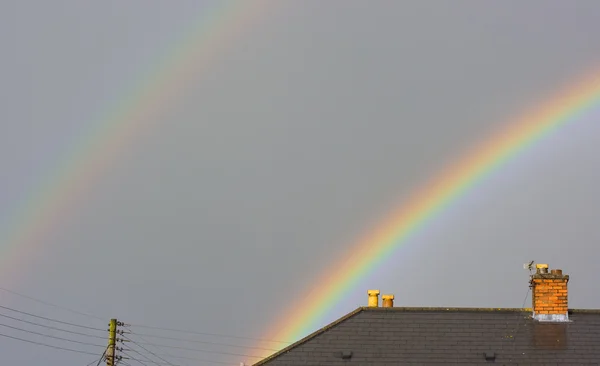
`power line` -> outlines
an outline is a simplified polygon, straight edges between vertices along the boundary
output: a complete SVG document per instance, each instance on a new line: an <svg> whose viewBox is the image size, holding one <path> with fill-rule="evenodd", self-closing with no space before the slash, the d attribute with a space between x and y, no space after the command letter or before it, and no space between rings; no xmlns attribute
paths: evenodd
<svg viewBox="0 0 600 366"><path fill-rule="evenodd" d="M87 364L85 365L87 366L91 366L98 361L95 360L94 358L94 360ZM101 363L102 358L101 356L100 361Z"/></svg>
<svg viewBox="0 0 600 366"><path fill-rule="evenodd" d="M195 340L182 338L161 336L142 333L134 332L131 333L138 336L142 336L160 339L164 339L178 341L203 344L222 346L241 348L250 349L262 350L271 351L278 351L278 349L259 347L247 346L241 345L237 345L225 343L214 342ZM167 347L169 346L164 346L160 345L163 347ZM145 342L141 344L146 344Z"/></svg>
<svg viewBox="0 0 600 366"><path fill-rule="evenodd" d="M284 341L278 340L272 340L249 337L212 333L199 332L187 330L183 330L171 328L167 328L143 325L131 324L131 326L142 328L159 330L175 332L191 334L212 336L228 338L244 339L248 340L270 342L277 343L290 344L291 342Z"/></svg>
<svg viewBox="0 0 600 366"><path fill-rule="evenodd" d="M196 358L192 358L179 356L174 356L170 354L168 354L169 357L183 359L191 360L204 363L215 364L231 365L232 364L228 362L209 360ZM145 358L148 359L148 357L140 353L136 350L132 348L131 351L135 352ZM155 364L162 365L164 364L162 363L157 363L153 361L149 361ZM160 347L158 345L155 347L159 348L164 346L161 345ZM137 345L139 346L139 342Z"/></svg>
<svg viewBox="0 0 600 366"><path fill-rule="evenodd" d="M178 359L194 361L209 362L217 362L215 361L206 361L198 358L182 356L171 356L172 358L176 358ZM230 354L226 354L229 355L245 357L249 357L258 358L264 359L264 357L252 356L242 355Z"/></svg>
<svg viewBox="0 0 600 366"><path fill-rule="evenodd" d="M161 345L150 343L134 343L139 345L144 344L149 346L160 347L183 350L198 352L205 353L210 353L226 355L238 356L256 358L263 358L262 356L258 356L243 354L233 353L229 352L213 351L197 349L185 347L173 346L165 345ZM126 339L130 341L135 342L129 338Z"/></svg>
<svg viewBox="0 0 600 366"><path fill-rule="evenodd" d="M173 357L170 353L165 350L164 353L165 351L166 356L167 356L172 358ZM142 337L138 335L137 335L142 341L147 342L146 339L145 339ZM162 349L161 347L157 347L157 348Z"/></svg>
<svg viewBox="0 0 600 366"><path fill-rule="evenodd" d="M93 330L100 331L104 332L106 330L103 329L86 326L72 323L59 320L41 316L14 309L0 305L0 308L3 309L15 312L33 317L62 324L68 325L81 328Z"/></svg>
<svg viewBox="0 0 600 366"><path fill-rule="evenodd" d="M3 317L33 325L50 329L68 333L94 338L105 339L105 337L78 332L67 330L60 328L50 326L37 323L17 318L3 314L0 313L0 317Z"/></svg>
<svg viewBox="0 0 600 366"><path fill-rule="evenodd" d="M0 323L0 326L16 330L45 337L61 340L78 344L92 346L105 348L102 346L95 344L73 340L65 338L49 335L37 332L26 330L21 328L15 327Z"/></svg>
<svg viewBox="0 0 600 366"><path fill-rule="evenodd" d="M175 366L175 365L155 354L144 347L136 342L127 337L123 336L126 339L130 342L136 345L144 350L162 361L166 362L167 364L171 366Z"/></svg>
<svg viewBox="0 0 600 366"><path fill-rule="evenodd" d="M77 350L66 348L55 346L43 343L33 341L24 339L3 334L0 333L0 336L20 341L33 344L47 347L60 350L69 351L71 352L84 354L96 356L97 354L95 353Z"/></svg>
<svg viewBox="0 0 600 366"><path fill-rule="evenodd" d="M132 348L131 351L132 351L139 355L143 357L148 361L145 362L150 362L156 365L163 365L163 363L158 363L152 360L143 354ZM140 360L133 357L126 351L123 350L122 353L128 356L129 359L137 362L143 365L143 366L147 366L145 363Z"/></svg>
<svg viewBox="0 0 600 366"><path fill-rule="evenodd" d="M142 344L150 346L161 347L202 352L238 356L260 358L257 356L248 355L226 352L210 351L191 348L163 345L159 345L148 342L143 342L139 343L126 337L125 338L160 360L164 361L164 363L158 363L150 359L150 362L155 364L176 366L159 355L145 348ZM4 314L0 314L0 316L17 321L45 328L83 336L103 339L104 337L69 330L37 323L14 317ZM1 326L20 331L53 339L85 345L106 348L99 345L46 334L24 329L0 323ZM0 306L0 308L41 319L77 327L94 330L103 331L103 329L84 326L47 317L44 317L4 306ZM94 354L87 352L79 351L45 344L38 342L31 341L16 337L0 334L2 336L34 344L39 344L45 346L88 354ZM229 364L224 362L203 360L202 359L168 355L171 357L198 361L216 364ZM211 342L195 341L200 343L232 346L236 348L236 345L221 344L216 342ZM135 352L147 358L147 357L133 349L131 350ZM245 346L237 346L237 347L252 348ZM188 341L195 342L194 340L186 340ZM102 361L103 354L99 362ZM172 337L176 340L180 339Z"/></svg>
<svg viewBox="0 0 600 366"><path fill-rule="evenodd" d="M198 361L198 362L214 364L230 365L233 363L229 362L209 360L208 360L193 358L192 360L190 357L190 360ZM127 355L129 360L132 360L137 362L143 365L145 365L141 360L137 359L127 352L125 351L120 351L124 354ZM162 362L158 362L150 360L151 361L144 361L146 362L150 362L155 365L170 365ZM147 359L149 358L134 349L133 349L130 350Z"/></svg>
<svg viewBox="0 0 600 366"><path fill-rule="evenodd" d="M277 343L289 344L290 342L268 339L264 339L224 334L201 332L171 328L167 328L141 325L134 325L140 328L144 328L199 335L250 340ZM150 337L180 341L202 344L249 349L256 349L272 351L276 351L276 349L261 347L254 347L241 345L186 339L173 337L158 336L149 334L138 334ZM103 319L96 316L32 297L0 286L0 290L49 306L65 310L79 315L96 319ZM42 316L37 315L0 305L0 309L4 309L44 320L80 328L98 331L104 331L103 329L82 325ZM2 314L0 316L14 320L45 328L88 337L103 339L103 337L88 334L45 325L17 318ZM210 351L186 347L182 347L165 345L160 345L161 347L191 351L257 358L262 358L257 356L226 352ZM14 329L51 338L87 345L100 346L93 344L49 335L0 324L0 325ZM148 350L140 344L145 344L149 346L160 346L149 342L143 342L139 343L133 342L140 347L169 365L173 365L156 354ZM193 358L170 356L173 357L215 363L220 363L216 361L206 361Z"/></svg>
<svg viewBox="0 0 600 366"><path fill-rule="evenodd" d="M199 332L192 331L141 325L135 325L136 327L159 330L163 330L182 333L219 337L241 339L276 343L280 343L288 345L293 342L277 340L273 340L239 336L223 334ZM0 287L0 291L4 291L20 297L46 305L71 312L83 316L100 320L104 320L105 319L95 315L80 311L64 306L56 304L27 295L13 290L2 287ZM103 329L89 327L42 317L8 308L0 306L0 308L14 311L39 318L64 324L93 330L106 331ZM191 342L244 348L251 348L272 351L277 351L274 349L255 347L241 346L215 343L196 341ZM146 336L158 338L157 336L147 335ZM171 340L183 340L174 338ZM166 337L162 339L170 339Z"/></svg>
<svg viewBox="0 0 600 366"><path fill-rule="evenodd" d="M144 363L128 355L127 353L123 352L125 354L129 356L128 359L132 361L134 361L142 365L143 366L147 366Z"/></svg>
<svg viewBox="0 0 600 366"><path fill-rule="evenodd" d="M94 364L95 362L97 366L103 361L104 357L105 356L108 349L108 346L107 346L97 362L97 364L95 360L87 364L86 366L90 366Z"/></svg>
<svg viewBox="0 0 600 366"><path fill-rule="evenodd" d="M105 359L106 354L109 348L109 346L107 346L104 351L102 355L98 361L99 362L95 365L98 366L99 366L101 362Z"/></svg>
<svg viewBox="0 0 600 366"><path fill-rule="evenodd" d="M71 312L83 316L101 320L105 319L97 316L82 312L63 306L55 304L42 300L23 294L6 288L0 287L0 290L10 293L17 296L49 306L50 306Z"/></svg>

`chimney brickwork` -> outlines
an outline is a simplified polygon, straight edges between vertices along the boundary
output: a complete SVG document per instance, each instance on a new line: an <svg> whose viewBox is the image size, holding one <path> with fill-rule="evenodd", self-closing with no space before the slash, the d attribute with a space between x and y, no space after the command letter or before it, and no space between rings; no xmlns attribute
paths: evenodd
<svg viewBox="0 0 600 366"><path fill-rule="evenodd" d="M567 284L569 280L569 276L563 274L561 269L553 270L548 274L548 265L539 263L536 267L536 273L531 276L530 284L532 291L532 301L533 315L534 319L541 321L568 321L568 291Z"/></svg>

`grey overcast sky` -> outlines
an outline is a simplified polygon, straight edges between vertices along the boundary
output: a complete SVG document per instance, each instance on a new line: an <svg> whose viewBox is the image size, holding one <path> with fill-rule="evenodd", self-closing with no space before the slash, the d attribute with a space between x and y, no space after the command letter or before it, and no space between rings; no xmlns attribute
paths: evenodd
<svg viewBox="0 0 600 366"><path fill-rule="evenodd" d="M37 251L0 279L1 287L100 317L85 317L0 290L0 306L104 330L111 316L128 323L257 338L319 282L319 275L348 252L356 240L437 173L520 114L541 103L590 70L600 70L600 2L595 0L559 1L447 1L271 0L233 41L220 45L212 63L196 72L163 112L155 115L111 165L94 179L89 190L65 215L34 247ZM570 307L600 309L598 282L600 182L600 112L596 109L560 130L489 177L407 243L333 308L325 322L365 304L369 286L396 294L396 305L521 307L529 280L521 265L532 258L570 273ZM65 156L142 74L187 34L186 30L221 1L29 1L13 0L0 3L0 168L0 219L2 256L10 256L7 234L15 214L44 184ZM84 355L0 337L2 360L14 366L84 365L100 357L107 332L48 322L1 308L0 334L95 354ZM130 334L135 341L207 350L213 353L144 346L176 365L212 365L178 356L235 364L255 361L265 350L167 340ZM132 326L133 332L255 348L256 340L176 333ZM100 337L71 334L9 319L6 315ZM143 362L153 355L131 345L130 354ZM93 344L87 345L36 335L31 331Z"/></svg>

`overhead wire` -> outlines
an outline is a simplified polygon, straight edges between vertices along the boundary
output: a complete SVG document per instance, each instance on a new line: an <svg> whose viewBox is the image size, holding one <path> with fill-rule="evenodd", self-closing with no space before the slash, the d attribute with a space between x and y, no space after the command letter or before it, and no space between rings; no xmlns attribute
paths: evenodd
<svg viewBox="0 0 600 366"><path fill-rule="evenodd" d="M278 343L290 344L293 342L279 340L275 340L256 338L250 337L229 335L223 334L213 333L201 332L171 328L151 326L136 324L131 324L131 326L141 328L151 329L183 333L198 335L203 335L219 337L241 339Z"/></svg>
<svg viewBox="0 0 600 366"><path fill-rule="evenodd" d="M133 357L128 353L124 351L122 351L120 352L127 356L128 356L127 359L133 361L134 361L142 365L142 366L146 366L147 365L138 360L134 357Z"/></svg>
<svg viewBox="0 0 600 366"><path fill-rule="evenodd" d="M135 327L142 328L169 331L174 332L208 336L259 341L276 343L280 343L288 345L293 342L259 338L215 333L201 332L171 328L134 324ZM89 313L80 311L64 306L47 301L9 289L4 287L0 287L0 291L4 291L17 296L49 306L68 311L82 316L104 321L106 319ZM0 306L0 308L17 312L46 320L68 325L79 327L92 330L105 331L107 330L92 327L88 327L81 325L44 317L38 316L24 312L9 308ZM214 342L208 342L193 340L188 340L189 342L228 346L242 348L249 348L273 351L277 349L273 349L258 347L243 346L228 344L221 344ZM167 339L171 339L170 337L165 337L143 334L144 336ZM171 338L174 340L184 341L183 339Z"/></svg>
<svg viewBox="0 0 600 366"><path fill-rule="evenodd" d="M165 355L160 355L152 352L146 348L142 346L139 342L136 342L128 337L125 337L125 339L141 348L149 353L154 356L165 362L165 363L153 361L147 361L158 365L162 365L166 364L175 366L168 361L160 357ZM168 355L169 357L187 360L197 361L199 362L206 363L219 364L230 365L231 363L220 361L208 360L197 358L178 356ZM228 353L220 353L220 354L239 356L260 358L261 357L243 355ZM147 357L136 350L132 348L131 351L135 352L144 357L149 358ZM162 347L162 345L157 345L153 344L152 346L157 347ZM209 351L202 351L205 352L211 352ZM214 353L218 353L220 352L216 352Z"/></svg>
<svg viewBox="0 0 600 366"><path fill-rule="evenodd" d="M165 345L160 345L152 343L147 343L139 342L138 345L143 344L150 346L159 347L163 347L167 348L183 350L204 353L211 353L215 354L228 355L245 357L258 358L262 358L262 356L257 356L245 354L235 353L230 352L220 351L205 350L185 347ZM124 338L132 342L134 342L129 338ZM132 333L133 336L137 333Z"/></svg>
<svg viewBox="0 0 600 366"><path fill-rule="evenodd" d="M104 346L85 342L78 341L60 337L45 334L20 328L0 323L0 326L8 328L15 330L21 331L26 333L33 334L49 338L65 341L83 345L98 347L104 348Z"/></svg>
<svg viewBox="0 0 600 366"><path fill-rule="evenodd" d="M157 346L159 345L155 346L155 347L164 351L165 355L172 358L174 356L171 354L166 350L164 350L162 346ZM142 344L148 345L151 344L144 339L144 338L137 334L135 335L143 341L143 342L147 342ZM140 343L142 343L141 341Z"/></svg>
<svg viewBox="0 0 600 366"><path fill-rule="evenodd" d="M78 315L95 319L104 320L103 318L67 307L56 304L43 300L0 286L0 290L41 304L70 312ZM95 338L103 339L106 337L73 331L65 329L42 324L14 317L0 313L1 317L28 324L53 330L72 334ZM77 324L47 317L37 315L8 307L0 306L0 309L4 309L44 320L81 328L93 330L104 331L103 329L84 326ZM2 326L32 334L65 341L89 345L96 345L89 343L76 341L69 339L31 331L3 324L0 324ZM0 334L3 337L7 337L12 339L37 345L40 345L57 349L88 354L93 355L93 353L84 352L61 347L55 346L7 335ZM90 366L97 362L97 366L102 362L105 357L107 346L98 361L94 360L85 366ZM132 365L122 360L117 362L126 366ZM145 365L141 360L134 358L130 359ZM163 363L157 363L151 359L147 361L156 364L163 365ZM141 356L146 357L135 350L133 350ZM204 342L203 343L209 344L212 342ZM205 361L213 363L215 361Z"/></svg>
<svg viewBox="0 0 600 366"><path fill-rule="evenodd" d="M128 360L130 360L135 361L145 366L144 362L149 362L155 365L169 365L168 363L162 362L152 361L154 360L147 361L147 360L143 362L141 360L134 357L126 351L120 351L124 354L128 356ZM206 363L213 364L230 365L233 363L229 362L219 361L210 360L196 359L192 359L192 360L204 363L205 365ZM130 349L130 351L132 351L141 356L147 358L147 357L134 349Z"/></svg>
<svg viewBox="0 0 600 366"><path fill-rule="evenodd" d="M143 354L132 348L130 351L134 352L139 355L145 358L147 360L143 362L142 363L142 361L134 357L128 353L128 351L123 350L122 353L128 356L128 359L135 361L145 366L147 365L144 362L149 362L156 365L161 365L164 363L158 363L152 360Z"/></svg>
<svg viewBox="0 0 600 366"><path fill-rule="evenodd" d="M104 350L104 351L100 357L100 359L96 362L96 360L93 361L87 364L86 366L90 366L94 364L95 362L97 366L104 360L104 356L105 356L107 351L109 347L108 345Z"/></svg>
<svg viewBox="0 0 600 366"><path fill-rule="evenodd" d="M183 359L187 360L200 362L205 363L209 363L219 365L231 365L231 362L218 361L202 359L201 358L197 358L178 356L174 356L170 355L170 357ZM162 362L158 362L150 360L151 361L145 361L152 363L156 365L169 365L169 364ZM143 357L147 359L149 358L143 354L132 348L131 347L130 351L134 352ZM131 355L126 352L128 351L122 351L123 353L129 355L130 359L135 360L135 358L131 358Z"/></svg>
<svg viewBox="0 0 600 366"><path fill-rule="evenodd" d="M131 333L140 336L153 338L170 340L186 342L202 344L214 345L218 346L233 347L240 348L261 350L272 351L278 351L278 349L253 346L238 345L225 343L205 341L198 340L173 337L162 336L143 333L133 332Z"/></svg>
<svg viewBox="0 0 600 366"><path fill-rule="evenodd" d="M95 365L98 366L99 366L101 362L105 360L104 354L98 361L99 362Z"/></svg>
<svg viewBox="0 0 600 366"><path fill-rule="evenodd" d="M101 362L105 359L106 354L110 346L111 345L107 345L107 347L105 349L98 362L96 365L97 366L99 366Z"/></svg>
<svg viewBox="0 0 600 366"><path fill-rule="evenodd" d="M42 346L50 348L88 355L98 355L95 353L62 347L47 344L33 341L4 334L0 333L0 337L4 337L28 343ZM165 362L158 362L150 359L149 361L143 361L135 357L128 353L129 352L124 350L120 352L127 355L129 360L134 361L144 366L147 366L145 362L149 362L155 365L160 365L179 366L174 364L167 361L163 360ZM194 358L185 358L205 363L227 365L231 365L231 363L227 362L210 360L206 360ZM130 351L134 352L139 355L145 358L149 358L143 354L139 352L135 349L131 348ZM104 352L96 366L99 366L104 357L105 353ZM157 358L161 358L157 356Z"/></svg>
<svg viewBox="0 0 600 366"><path fill-rule="evenodd" d="M91 314L90 314L79 311L63 306L35 298L28 295L23 294L13 290L11 290L0 286L0 290L33 301L49 306L50 306L64 310L83 316L101 320L105 319Z"/></svg>
<svg viewBox="0 0 600 366"><path fill-rule="evenodd" d="M105 348L105 346L101 346L96 344L74 340L53 335L34 331L6 324L0 323L0 326L6 328L38 336L87 346L91 346ZM27 343L54 349L82 354L97 355L96 353L71 348L63 347L5 334L0 334L0 336L11 339ZM49 329L57 331L95 338L105 338L102 337L52 326L39 323L15 317L5 314L0 314L1 317L19 322ZM42 316L0 305L0 309L4 309L10 311L28 316L48 321L91 330L105 331L101 329ZM61 308L60 306L53 304L1 287L0 290L7 292L50 306ZM81 315L89 315L68 308L64 308L68 310ZM104 357L104 352L100 360Z"/></svg>
<svg viewBox="0 0 600 366"><path fill-rule="evenodd" d="M175 365L157 355L151 351L150 351L141 345L127 337L123 335L123 338L136 345L160 360L165 362L169 365L171 366L175 366Z"/></svg>
<svg viewBox="0 0 600 366"><path fill-rule="evenodd" d="M215 333L201 332L171 328L160 327L137 324L132 326L142 328L160 330L196 335L260 341L276 343L288 344L291 342L269 339L264 339L249 337ZM276 351L274 348L257 347L227 343L204 341L196 339L189 339L174 337L161 336L134 332L138 336L145 336L160 339L164 339L216 346L231 347L249 349ZM160 347L206 353L211 353L244 357L261 358L257 356L228 352L210 351L188 347L182 347L167 345L159 345L145 341L135 343L147 352L161 360L168 365L174 365L158 355L143 347L143 345L149 346ZM0 287L0 290L18 296L49 306L68 311L86 317L103 320L100 317L46 301L2 287ZM88 326L65 321L54 318L37 315L31 313L0 305L0 309L11 311L28 316L74 327L91 330L105 332L105 329ZM94 338L104 339L105 337L74 331L42 324L14 317L4 314L0 314L0 316L17 321L62 332ZM8 326L12 328L47 337L86 345L101 346L85 342L76 341L69 339L26 330L14 327ZM200 360L196 358L176 356L169 355L169 357L199 361L220 364L228 364L217 361Z"/></svg>
<svg viewBox="0 0 600 366"><path fill-rule="evenodd" d="M159 345L148 342L140 342L138 343L154 346L159 346L167 348L192 351L204 353L210 353L245 357L260 358L259 356L238 353L203 350L189 347L183 347L167 345ZM102 329L85 326L52 318L41 316L0 305L0 309L4 309L37 318L71 326L80 327L86 329L101 331L106 331ZM103 339L104 337L99 336L45 325L33 322L3 314L0 314L0 316L26 323L68 333L80 335L88 337ZM173 340L188 341L195 343L235 347L249 349L275 350L259 347L254 347L214 342L194 340L186 340L182 338L155 336L148 334L144 334L144 336L163 338L172 338ZM27 332L48 337L77 343L90 345L90 343L75 341L61 337L51 336L41 333L30 331Z"/></svg>
<svg viewBox="0 0 600 366"><path fill-rule="evenodd" d="M119 351L128 356L129 356L128 359L135 361L143 365L144 366L146 366L145 362L149 362L156 365L167 365L168 363L157 362L132 347L128 348L130 349ZM129 351L133 352L142 357L146 360L144 361L143 361L134 357L128 353ZM138 346L139 347L136 343L130 340L122 334L124 340L125 340Z"/></svg>
<svg viewBox="0 0 600 366"><path fill-rule="evenodd" d="M24 342L33 344L47 347L59 350L69 351L71 352L96 356L97 354L95 353L84 351L67 348L51 345L39 342L29 340L4 334L0 333L0 337L4 337Z"/></svg>
<svg viewBox="0 0 600 366"><path fill-rule="evenodd" d="M85 365L87 366L91 366L95 363L97 362L95 358L94 360L87 364ZM100 362L102 359L103 358L100 358Z"/></svg>
<svg viewBox="0 0 600 366"><path fill-rule="evenodd" d="M219 363L221 362L215 361L207 361L199 358L183 356L172 356L170 357L183 360L195 361L204 362L208 362ZM240 355L238 356L249 357L263 358L265 357L248 356ZM235 355L233 356L237 356L239 355Z"/></svg>
<svg viewBox="0 0 600 366"><path fill-rule="evenodd" d="M106 337L84 333L73 331L68 330L60 328L37 323L14 317L3 314L0 313L0 317L2 317L29 324L50 329L68 333L73 334L80 335L88 337L101 339L105 339Z"/></svg>
<svg viewBox="0 0 600 366"><path fill-rule="evenodd" d="M15 312L33 317L53 322L72 326L81 328L86 329L105 332L107 330L98 328L72 323L51 318L37 315L22 311L0 305L0 308L3 309Z"/></svg>

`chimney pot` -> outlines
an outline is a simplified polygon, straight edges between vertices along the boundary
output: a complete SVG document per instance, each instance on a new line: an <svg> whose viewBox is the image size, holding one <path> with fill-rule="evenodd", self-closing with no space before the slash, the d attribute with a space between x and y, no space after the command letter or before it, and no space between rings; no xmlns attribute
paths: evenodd
<svg viewBox="0 0 600 366"><path fill-rule="evenodd" d="M551 274L556 275L562 275L562 270L560 269L552 269L551 272Z"/></svg>
<svg viewBox="0 0 600 366"><path fill-rule="evenodd" d="M394 306L394 295L390 294L386 294L388 295L382 295L382 307L387 308L395 307Z"/></svg>
<svg viewBox="0 0 600 366"><path fill-rule="evenodd" d="M548 264L536 264L536 269L538 274L541 274L548 273Z"/></svg>
<svg viewBox="0 0 600 366"><path fill-rule="evenodd" d="M368 290L368 307L378 307L379 305L379 297L380 291L378 290Z"/></svg>

